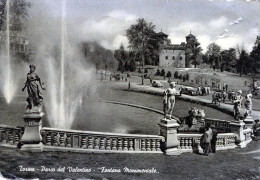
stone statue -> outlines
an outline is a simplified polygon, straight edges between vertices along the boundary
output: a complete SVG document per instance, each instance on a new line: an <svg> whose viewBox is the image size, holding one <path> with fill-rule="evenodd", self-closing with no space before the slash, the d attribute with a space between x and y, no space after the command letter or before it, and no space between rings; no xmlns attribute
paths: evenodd
<svg viewBox="0 0 260 180"><path fill-rule="evenodd" d="M246 95L245 99L245 103L244 103L246 110L246 112L244 116L246 118L247 117L251 117L252 107L252 101L251 97L252 99L252 94L250 93Z"/></svg>
<svg viewBox="0 0 260 180"><path fill-rule="evenodd" d="M235 120L239 120L240 118L240 109L243 98L242 95L242 90L239 90L235 96L233 103L234 105L233 109L234 115Z"/></svg>
<svg viewBox="0 0 260 180"><path fill-rule="evenodd" d="M174 106L175 106L175 95L180 94L180 91L182 90L177 91L175 87L176 87L175 83L173 82L170 83L170 88L167 89L164 93L164 98L163 103L164 101L164 108L163 106L164 112L164 118L167 118L167 114L169 117L170 120L172 115L172 114Z"/></svg>
<svg viewBox="0 0 260 180"><path fill-rule="evenodd" d="M26 101L28 102L27 111L28 112L38 112L42 110L42 102L43 98L41 93L40 90L39 86L43 89L41 90L45 90L45 89L42 85L41 81L39 77L35 72L36 66L34 65L29 65L30 71L27 75L27 79L25 85L22 90L23 92L27 87L28 96Z"/></svg>

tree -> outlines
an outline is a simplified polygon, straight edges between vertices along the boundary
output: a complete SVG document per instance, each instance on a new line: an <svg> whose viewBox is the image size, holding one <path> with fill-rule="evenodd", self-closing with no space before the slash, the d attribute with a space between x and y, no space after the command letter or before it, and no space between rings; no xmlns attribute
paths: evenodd
<svg viewBox="0 0 260 180"><path fill-rule="evenodd" d="M260 69L260 36L257 36L255 44L250 54L250 58L251 57L253 62L252 63L254 76L256 75L254 74L260 73L259 71Z"/></svg>
<svg viewBox="0 0 260 180"><path fill-rule="evenodd" d="M102 68L105 69L114 69L116 66L116 61L113 52L110 50L106 49L96 42L82 42L81 47L82 45L82 51L87 61L95 65L96 69Z"/></svg>
<svg viewBox="0 0 260 180"><path fill-rule="evenodd" d="M186 54L187 60L188 61L190 61L195 67L196 69L196 66L200 64L202 60L201 54L202 48L201 49L200 44L196 38L195 41L193 41L187 44Z"/></svg>
<svg viewBox="0 0 260 180"><path fill-rule="evenodd" d="M234 66L235 68L236 62L236 50L233 48L228 49L230 50L225 50L221 51L221 67L220 67L223 72L223 70L230 71L231 71Z"/></svg>
<svg viewBox="0 0 260 180"><path fill-rule="evenodd" d="M117 70L122 72L122 73L126 70L127 66L126 66L128 59L128 55L127 50L126 52L122 43L120 47L118 51L117 49L114 54L115 59L119 62L118 67L118 69Z"/></svg>
<svg viewBox="0 0 260 180"><path fill-rule="evenodd" d="M251 71L252 67L252 57L251 59L249 55L246 51L243 46L237 46L237 50L239 55L239 58L237 62L237 71L240 75L241 77L243 73L247 75L247 73Z"/></svg>
<svg viewBox="0 0 260 180"><path fill-rule="evenodd" d="M155 34L155 25L154 25L150 22L151 23L146 22L143 18L137 20L137 24L135 24L131 25L129 29L126 30L126 35L129 41L129 48L136 53L136 54L141 56L141 63L143 67L145 62L145 58L147 54L152 54L152 51L150 50L156 49L154 47L156 43L154 43L155 39L154 40ZM144 78L143 76L142 79L142 83L143 85Z"/></svg>
<svg viewBox="0 0 260 180"><path fill-rule="evenodd" d="M14 33L16 33L20 31L24 28L23 25L24 21L28 16L28 8L31 7L31 3L27 2L24 0L11 0L13 1L9 1L10 13L10 31ZM7 15L6 6L7 0L0 0L0 30L4 31L5 29L6 31L6 21Z"/></svg>
<svg viewBox="0 0 260 180"><path fill-rule="evenodd" d="M215 71L215 68L219 69L220 67L219 68L220 62L219 63L220 59L220 48L221 50L220 46L216 45L218 44L212 43L208 45L207 48L208 49L206 53L209 57L209 62L211 66Z"/></svg>

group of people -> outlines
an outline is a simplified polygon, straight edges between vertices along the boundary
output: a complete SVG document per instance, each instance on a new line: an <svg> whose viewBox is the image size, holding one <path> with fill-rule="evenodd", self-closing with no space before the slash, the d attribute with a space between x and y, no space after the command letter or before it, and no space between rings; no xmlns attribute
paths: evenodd
<svg viewBox="0 0 260 180"><path fill-rule="evenodd" d="M242 95L242 90L239 90L236 94L233 101L234 108L233 106L234 118L237 120L239 120L241 115L241 113L240 109L242 105L243 96ZM246 114L245 112L244 117L251 116L252 110L252 95L250 91L245 97L245 101L244 105L246 109Z"/></svg>
<svg viewBox="0 0 260 180"><path fill-rule="evenodd" d="M210 87L208 86L204 86L200 87L200 85L197 90L198 91L198 95L200 95L204 96L210 94Z"/></svg>
<svg viewBox="0 0 260 180"><path fill-rule="evenodd" d="M202 132L203 134L200 139L200 143L201 147L203 150L205 156L207 156L211 153L210 152L216 153L216 149L217 135L217 130L214 128L213 130L210 124L206 124L205 127L206 128L202 128Z"/></svg>

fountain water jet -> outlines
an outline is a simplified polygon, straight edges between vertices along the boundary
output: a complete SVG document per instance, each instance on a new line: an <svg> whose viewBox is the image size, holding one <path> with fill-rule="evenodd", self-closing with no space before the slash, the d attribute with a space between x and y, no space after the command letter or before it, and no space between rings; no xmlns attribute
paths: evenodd
<svg viewBox="0 0 260 180"><path fill-rule="evenodd" d="M3 70L2 68L3 86L3 93L7 103L9 104L13 98L15 93L16 89L12 73L11 59L10 48L10 9L9 4L10 6L10 1L8 0L6 2L6 14L7 12L6 19L6 54L4 58L5 59L4 64ZM7 68L4 68L5 67Z"/></svg>
<svg viewBox="0 0 260 180"><path fill-rule="evenodd" d="M79 60L81 55L79 51L78 46L74 45L72 47L72 41L69 41L66 25L66 0L62 0L62 5L61 33L59 46L60 51L58 61L56 55L51 55L50 53L49 44L44 47L38 52L48 52L47 58L44 54L45 57L43 65L45 66L47 78L47 85L46 98L44 102L51 127L67 129L70 129L75 118L79 108L81 105L83 96L86 89L87 82L91 79L91 71L84 68ZM55 44L52 50L56 51L55 50Z"/></svg>

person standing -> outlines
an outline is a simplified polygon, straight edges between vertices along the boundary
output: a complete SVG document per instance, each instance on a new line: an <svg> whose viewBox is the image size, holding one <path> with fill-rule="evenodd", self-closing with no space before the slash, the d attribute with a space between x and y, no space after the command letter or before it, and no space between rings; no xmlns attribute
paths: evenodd
<svg viewBox="0 0 260 180"><path fill-rule="evenodd" d="M204 155L207 156L209 155L210 151L211 147L210 149L210 145L212 136L212 130L210 130L210 129L207 125L205 129L206 130L203 136L204 151Z"/></svg>
<svg viewBox="0 0 260 180"><path fill-rule="evenodd" d="M216 153L216 149L217 135L218 132L217 131L214 127L212 130L211 148L212 152L215 153Z"/></svg>
<svg viewBox="0 0 260 180"><path fill-rule="evenodd" d="M131 84L129 80L128 86L128 90L130 90Z"/></svg>

